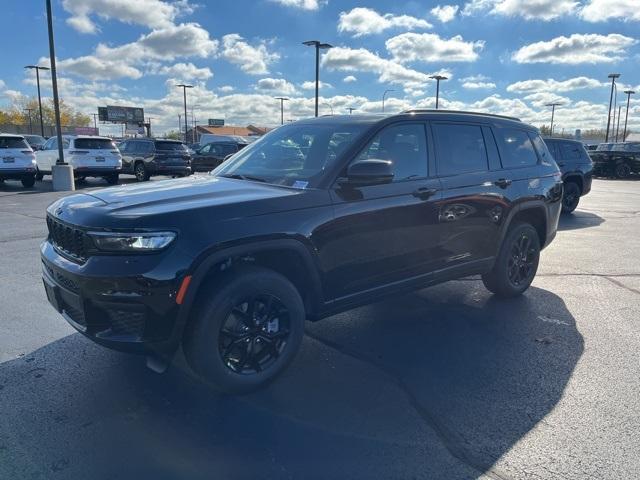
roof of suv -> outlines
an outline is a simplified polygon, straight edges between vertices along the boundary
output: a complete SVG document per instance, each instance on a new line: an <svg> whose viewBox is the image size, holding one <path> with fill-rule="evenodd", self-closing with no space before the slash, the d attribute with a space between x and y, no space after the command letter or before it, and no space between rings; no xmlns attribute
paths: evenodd
<svg viewBox="0 0 640 480"><path fill-rule="evenodd" d="M508 125L520 128L534 129L536 128L519 120L518 118L479 112L456 111L450 110L424 110L414 109L395 114L339 115L332 115L300 120L305 123L311 122L339 124L359 124L370 125L387 120L394 119L412 119L419 118L425 120L460 121L481 121L492 124Z"/></svg>
<svg viewBox="0 0 640 480"><path fill-rule="evenodd" d="M12 134L4 133L0 133L0 137L11 138L24 138L22 135L18 134Z"/></svg>
<svg viewBox="0 0 640 480"><path fill-rule="evenodd" d="M584 143L581 141L573 139L561 138L557 138L543 137L544 141L546 142L550 141L555 142L561 142L579 144L580 146L584 146Z"/></svg>
<svg viewBox="0 0 640 480"><path fill-rule="evenodd" d="M184 143L183 141L179 140L172 139L154 138L144 137L146 138L134 138L123 140L126 141L130 142L143 141L151 141L158 142L156 141L167 142L180 143Z"/></svg>

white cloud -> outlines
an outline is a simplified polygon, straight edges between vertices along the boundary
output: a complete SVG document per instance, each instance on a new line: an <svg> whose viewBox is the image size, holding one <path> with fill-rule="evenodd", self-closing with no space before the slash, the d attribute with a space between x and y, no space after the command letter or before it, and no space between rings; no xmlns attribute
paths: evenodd
<svg viewBox="0 0 640 480"><path fill-rule="evenodd" d="M637 0L589 0L580 12L580 16L585 20L591 22L603 22L612 19L621 19L625 21L633 20L640 21L640 6Z"/></svg>
<svg viewBox="0 0 640 480"><path fill-rule="evenodd" d="M439 5L431 9L431 14L435 16L440 22L445 23L452 21L455 17L459 9L459 5L447 5L441 6Z"/></svg>
<svg viewBox="0 0 640 480"><path fill-rule="evenodd" d="M246 73L254 75L259 75L269 73L269 65L280 58L279 54L275 53L270 53L264 43L254 46L249 45L239 34L227 34L222 39L223 48L221 56L231 63L237 65Z"/></svg>
<svg viewBox="0 0 640 480"><path fill-rule="evenodd" d="M2 80L0 78L0 91L4 90L6 87L6 83Z"/></svg>
<svg viewBox="0 0 640 480"><path fill-rule="evenodd" d="M605 84L595 79L582 76L560 81L552 79L535 79L520 81L511 84L505 89L509 92L516 92L521 93L532 92L566 92L589 88L599 88Z"/></svg>
<svg viewBox="0 0 640 480"><path fill-rule="evenodd" d="M136 43L148 51L146 52L156 58L171 60L177 57L183 57L196 56L204 58L210 56L216 52L218 45L218 41L210 39L209 32L196 23L184 23L177 25L172 25L165 28L155 30L139 39Z"/></svg>
<svg viewBox="0 0 640 480"><path fill-rule="evenodd" d="M331 70L354 72L360 71L374 73L379 76L378 81L382 83L387 83L400 84L406 87L417 87L429 82L429 74L410 69L392 60L382 58L376 54L362 48L354 49L343 47L337 47L329 50L323 55L322 62L323 66Z"/></svg>
<svg viewBox="0 0 640 480"><path fill-rule="evenodd" d="M429 62L469 62L477 60L479 51L483 49L484 45L484 41L469 42L465 42L460 35L455 36L449 39L443 39L436 34L430 34L404 33L387 40L385 44L387 49L399 63L408 63L416 61Z"/></svg>
<svg viewBox="0 0 640 480"><path fill-rule="evenodd" d="M315 81L306 81L301 84L301 88L304 90L315 90ZM330 83L320 81L319 84L319 89L329 89L333 88L333 85L329 84Z"/></svg>
<svg viewBox="0 0 640 480"><path fill-rule="evenodd" d="M296 93L296 89L294 85L286 80L281 78L263 78L258 81L255 88L260 91L267 92L272 94L289 95L293 95Z"/></svg>
<svg viewBox="0 0 640 480"><path fill-rule="evenodd" d="M462 87L466 89L476 90L481 89L494 89L496 88L496 84L492 82L489 82L467 81L462 83Z"/></svg>
<svg viewBox="0 0 640 480"><path fill-rule="evenodd" d="M160 67L151 69L150 73L165 75L181 80L206 80L214 76L212 72L208 67L200 68L191 63L178 63L173 65Z"/></svg>
<svg viewBox="0 0 640 480"><path fill-rule="evenodd" d="M234 91L235 89L236 88L230 85L225 85L220 87L219 86L218 90L224 93L229 93Z"/></svg>
<svg viewBox="0 0 640 480"><path fill-rule="evenodd" d="M389 29L396 27L402 28L410 30L418 28L430 28L433 26L425 20L405 15L381 14L372 9L363 7L357 7L348 12L341 12L339 17L338 30L340 32L352 33L354 37L358 37L366 35L377 34Z"/></svg>
<svg viewBox="0 0 640 480"><path fill-rule="evenodd" d="M563 106L569 105L572 101L567 97L559 96L553 93L547 92L539 92L530 94L524 97L524 99L530 102L534 107L539 108L547 107L546 106L551 103L559 103Z"/></svg>
<svg viewBox="0 0 640 480"><path fill-rule="evenodd" d="M343 80L344 83L352 83L357 81L357 79L356 77L352 75L349 75L343 78Z"/></svg>
<svg viewBox="0 0 640 480"><path fill-rule="evenodd" d="M637 43L635 39L618 34L601 35L597 34L573 34L569 37L561 36L548 41L542 41L523 46L511 56L516 63L548 63L569 64L592 63L609 63L621 60L627 48Z"/></svg>
<svg viewBox="0 0 640 480"><path fill-rule="evenodd" d="M136 68L123 62L109 60L90 55L81 57L67 59L58 61L57 66L58 70L63 73L69 73L94 80L99 80L125 78L138 79L142 77L142 72Z"/></svg>
<svg viewBox="0 0 640 480"><path fill-rule="evenodd" d="M321 5L325 4L327 0L271 0L277 3L286 7L290 7L305 10L313 11L319 9Z"/></svg>
<svg viewBox="0 0 640 480"><path fill-rule="evenodd" d="M152 28L162 28L170 26L179 15L192 13L193 7L185 0L174 2L168 2L156 0L63 0L62 4L64 9L72 15L67 21L70 26L82 33L96 33L99 29L90 17L96 15L107 20L112 19L127 23L142 25Z"/></svg>
<svg viewBox="0 0 640 480"><path fill-rule="evenodd" d="M578 2L574 0L472 0L463 6L462 15L472 15L481 14L487 12L494 15L513 16L518 16L528 20L540 20L547 21L555 19L565 15L573 14L578 6Z"/></svg>

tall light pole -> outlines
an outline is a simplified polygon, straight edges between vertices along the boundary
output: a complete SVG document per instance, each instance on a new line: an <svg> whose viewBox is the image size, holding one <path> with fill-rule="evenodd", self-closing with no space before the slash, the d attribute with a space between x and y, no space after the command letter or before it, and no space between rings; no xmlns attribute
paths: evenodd
<svg viewBox="0 0 640 480"><path fill-rule="evenodd" d="M183 84L179 84L175 86L183 88L184 106L184 124L185 128L184 133L184 140L185 144L188 143L187 137L188 127L187 105L186 94L186 89L189 88L195 88L191 85Z"/></svg>
<svg viewBox="0 0 640 480"><path fill-rule="evenodd" d="M620 122L621 110L622 106L620 105L618 105L618 110L617 123L615 137L615 142L618 143L619 130Z"/></svg>
<svg viewBox="0 0 640 480"><path fill-rule="evenodd" d="M29 124L29 133L32 134L33 134L32 122L32 118L31 113L34 109L30 108L26 108L25 110L28 114Z"/></svg>
<svg viewBox="0 0 640 480"><path fill-rule="evenodd" d="M51 4L51 0L46 0L46 6L48 27L49 47L52 83L54 110L58 144L58 151L59 157L56 163L65 165L64 157L60 115L59 102L57 83L56 62L53 29L52 13Z"/></svg>
<svg viewBox="0 0 640 480"><path fill-rule="evenodd" d="M347 110L349 111L349 115L351 115L354 110L358 110L356 108L352 107L348 107Z"/></svg>
<svg viewBox="0 0 640 480"><path fill-rule="evenodd" d="M40 66L36 65L29 65L24 67L28 69L35 69L36 73L37 85L38 98L39 110L40 120L41 132L41 136L45 137L44 136L43 116L42 109L41 94L40 85L39 70L50 70L49 67Z"/></svg>
<svg viewBox="0 0 640 480"><path fill-rule="evenodd" d="M315 46L315 117L318 117L319 97L319 64L320 50L333 48L333 46L327 43L322 43L316 40L312 40L303 42L304 45L309 46Z"/></svg>
<svg viewBox="0 0 640 480"><path fill-rule="evenodd" d="M627 97L626 111L624 127L622 141L624 142L626 138L627 128L628 115L630 99L630 96L636 92L632 90L628 90L623 92L627 95L628 99Z"/></svg>
<svg viewBox="0 0 640 480"><path fill-rule="evenodd" d="M553 129L554 119L555 107L558 106L562 105L562 104L558 102L555 102L547 104L544 106L551 107L552 107L551 123L550 128L550 136L553 137Z"/></svg>
<svg viewBox="0 0 640 480"><path fill-rule="evenodd" d="M607 123L605 143L608 143L611 119L611 111L613 99L613 95L615 86L615 80L621 76L617 73L612 73L608 75L608 78L611 78L611 86L610 101L609 105Z"/></svg>
<svg viewBox="0 0 640 480"><path fill-rule="evenodd" d="M275 99L280 100L281 120L281 125L285 124L284 123L284 101L289 101L289 98L283 97L275 97Z"/></svg>
<svg viewBox="0 0 640 480"><path fill-rule="evenodd" d="M437 84L436 89L436 103L435 108L438 109L439 105L439 85L441 80L446 80L449 78L448 77L440 75L433 75L428 78L430 78L436 80Z"/></svg>
<svg viewBox="0 0 640 480"><path fill-rule="evenodd" d="M331 103L327 101L324 101L325 105L329 106L331 112L331 116L335 115L334 114L333 107Z"/></svg>
<svg viewBox="0 0 640 480"><path fill-rule="evenodd" d="M96 135L98 133L97 120L98 114L96 113L94 113L90 115L92 115L94 119L94 130L96 131Z"/></svg>
<svg viewBox="0 0 640 480"><path fill-rule="evenodd" d="M383 114L385 110L385 101L387 93L393 92L396 90L392 89L388 89L383 92L382 101L382 110Z"/></svg>

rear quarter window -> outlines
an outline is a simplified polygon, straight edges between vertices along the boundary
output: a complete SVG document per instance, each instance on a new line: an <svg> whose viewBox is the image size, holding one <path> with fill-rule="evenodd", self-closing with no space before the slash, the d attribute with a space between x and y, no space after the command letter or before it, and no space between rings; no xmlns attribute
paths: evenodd
<svg viewBox="0 0 640 480"><path fill-rule="evenodd" d="M28 143L21 137L0 137L0 149L30 149Z"/></svg>
<svg viewBox="0 0 640 480"><path fill-rule="evenodd" d="M533 144L526 131L517 129L507 128L495 129L501 149L500 153L503 167L506 168L514 168L532 166L538 164L538 159Z"/></svg>

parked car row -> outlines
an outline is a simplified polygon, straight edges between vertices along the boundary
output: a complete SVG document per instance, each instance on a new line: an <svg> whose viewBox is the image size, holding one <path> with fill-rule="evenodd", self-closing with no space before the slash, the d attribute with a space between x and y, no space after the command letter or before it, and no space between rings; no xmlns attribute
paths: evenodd
<svg viewBox="0 0 640 480"><path fill-rule="evenodd" d="M242 137L222 137L202 145L194 151L179 141L166 139L144 138L129 139L115 144L113 140L107 137L78 135L62 135L64 160L73 167L76 180L81 182L90 177L103 178L111 185L117 184L121 173L134 175L138 181L146 181L154 175L186 176L196 172L207 172L217 167L225 160L246 146L249 142ZM0 152L2 156L0 167L0 181L7 179L21 180L26 188L33 186L34 182L52 174L52 168L59 159L58 137L52 137L48 139L35 135L24 135L2 134L0 142Z"/></svg>
<svg viewBox="0 0 640 480"><path fill-rule="evenodd" d="M595 151L589 152L594 165L594 174L598 176L609 177L613 177L622 179L630 177L633 174L640 174L640 142L625 142L621 143L614 143L600 144Z"/></svg>

